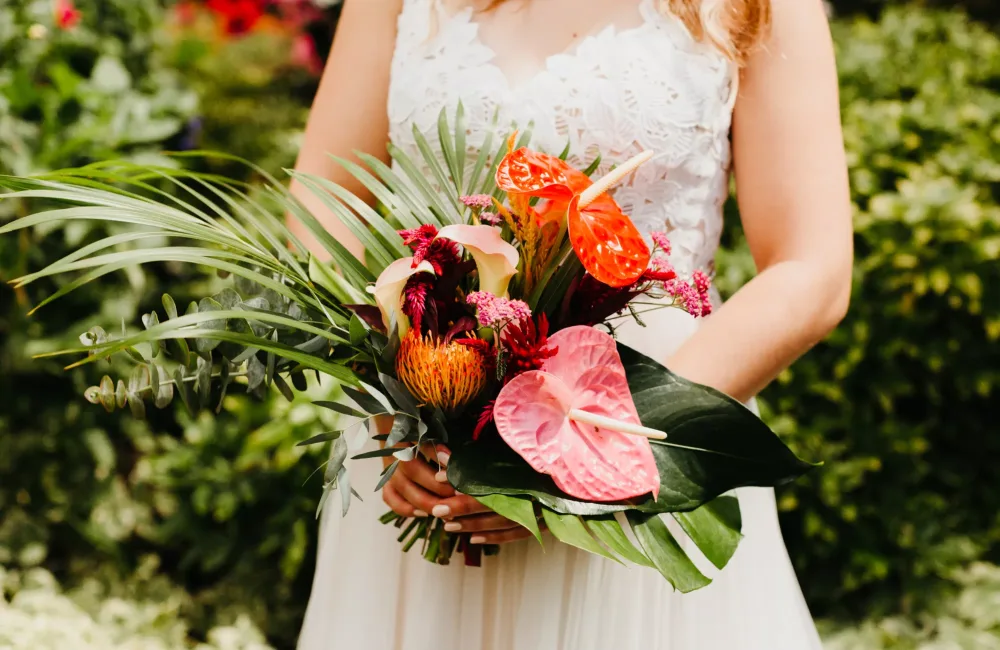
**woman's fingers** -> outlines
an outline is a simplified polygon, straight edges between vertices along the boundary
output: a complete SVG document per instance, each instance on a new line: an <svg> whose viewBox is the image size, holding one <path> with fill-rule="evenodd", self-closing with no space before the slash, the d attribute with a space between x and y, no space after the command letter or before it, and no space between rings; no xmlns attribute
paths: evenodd
<svg viewBox="0 0 1000 650"><path fill-rule="evenodd" d="M445 498L454 496L455 492L446 479L442 481L438 480L437 471L426 462L422 456L418 454L413 460L403 463L397 468L413 482L436 495Z"/></svg>
<svg viewBox="0 0 1000 650"><path fill-rule="evenodd" d="M425 517L435 509L440 507L441 499L412 481L404 474L397 472L390 480L397 494L414 507L418 513L413 516Z"/></svg>
<svg viewBox="0 0 1000 650"><path fill-rule="evenodd" d="M385 485L382 490L382 498L386 505L396 514L405 517L426 516L426 514L416 510L413 505L409 503L399 495L391 482Z"/></svg>
<svg viewBox="0 0 1000 650"><path fill-rule="evenodd" d="M523 527L519 526L516 528L500 531L484 532L473 535L469 541L473 544L503 544L523 540L532 537L532 533Z"/></svg>
<svg viewBox="0 0 1000 650"><path fill-rule="evenodd" d="M441 500L431 513L436 517L444 519L450 519L485 513L491 511L473 498L462 494L456 494L456 496Z"/></svg>
<svg viewBox="0 0 1000 650"><path fill-rule="evenodd" d="M463 517L459 519L446 522L444 527L447 532L465 532L472 533L488 531L499 531L511 529L520 525L506 518L494 513L488 513L486 514L474 515Z"/></svg>

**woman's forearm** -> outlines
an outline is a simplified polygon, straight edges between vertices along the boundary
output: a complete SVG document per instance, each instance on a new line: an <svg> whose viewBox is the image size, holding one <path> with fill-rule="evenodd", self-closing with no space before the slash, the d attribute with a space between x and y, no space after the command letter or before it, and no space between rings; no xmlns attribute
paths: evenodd
<svg viewBox="0 0 1000 650"><path fill-rule="evenodd" d="M834 274L805 262L785 261L767 268L739 291L714 314L706 318L698 330L666 363L671 370L692 381L710 386L744 402L754 396L801 355L827 335L843 317L848 305L850 290L849 274Z"/></svg>

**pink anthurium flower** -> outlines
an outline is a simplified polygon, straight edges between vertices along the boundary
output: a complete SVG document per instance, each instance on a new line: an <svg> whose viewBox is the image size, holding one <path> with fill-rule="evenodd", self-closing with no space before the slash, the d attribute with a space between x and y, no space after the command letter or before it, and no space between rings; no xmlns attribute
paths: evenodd
<svg viewBox="0 0 1000 650"><path fill-rule="evenodd" d="M493 227L484 225L452 225L441 228L436 237L447 239L461 245L475 260L479 276L479 290L501 297L506 297L509 282L516 272L519 258L517 250L502 238L499 230Z"/></svg>
<svg viewBox="0 0 1000 650"><path fill-rule="evenodd" d="M537 471L551 475L557 486L567 494L586 501L603 502L623 500L651 493L656 497L660 486L659 474L648 437L652 433L634 434L642 428L628 385L624 369L612 337L591 327L577 326L559 331L548 340L559 351L544 362L540 370L526 372L516 377L501 390L494 407L495 422L502 439ZM634 433L623 433L627 428Z"/></svg>
<svg viewBox="0 0 1000 650"><path fill-rule="evenodd" d="M433 267L429 262L423 261L414 267L414 257L407 257L395 261L388 265L378 277L374 286L367 289L373 296L382 316L383 323L388 332L394 319L397 324L400 338L404 337L409 329L409 319L402 313L402 295L409 278L417 273L426 272L433 273Z"/></svg>

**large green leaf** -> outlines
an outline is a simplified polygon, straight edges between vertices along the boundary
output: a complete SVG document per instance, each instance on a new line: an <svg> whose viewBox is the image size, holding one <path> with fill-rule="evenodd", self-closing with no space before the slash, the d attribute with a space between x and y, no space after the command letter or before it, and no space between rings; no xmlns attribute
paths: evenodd
<svg viewBox="0 0 1000 650"><path fill-rule="evenodd" d="M477 498L478 501L498 514L525 527L530 531L540 544L542 543L541 532L535 515L534 508L530 500L498 494L496 495L485 495Z"/></svg>
<svg viewBox="0 0 1000 650"><path fill-rule="evenodd" d="M775 486L796 478L812 467L797 458L757 416L741 404L717 391L682 379L660 364L619 343L619 349L638 414L644 425L667 432L667 441L652 441L652 448L660 473L661 486L658 500L651 495L626 502L596 503L580 501L560 491L549 476L537 473L519 456L494 437L455 447L448 469L449 482L460 492L473 496L500 494L530 496L548 508L564 514L599 515L618 511L635 510L648 513L690 511L735 488L747 486Z"/></svg>
<svg viewBox="0 0 1000 650"><path fill-rule="evenodd" d="M620 560L603 547L592 535L579 517L572 515L565 515L543 508L542 514L547 527L554 536L564 543L607 558L620 563Z"/></svg>
<svg viewBox="0 0 1000 650"><path fill-rule="evenodd" d="M655 568L680 592L687 593L694 591L710 584L711 580L702 574L682 549L659 515L645 515L638 513L629 513L628 517L635 535L646 555L652 562Z"/></svg>
<svg viewBox="0 0 1000 650"><path fill-rule="evenodd" d="M689 538L699 547L708 560L719 569L723 569L732 557L742 538L742 520L738 499L734 496L725 495L690 512L677 513L673 515Z"/></svg>

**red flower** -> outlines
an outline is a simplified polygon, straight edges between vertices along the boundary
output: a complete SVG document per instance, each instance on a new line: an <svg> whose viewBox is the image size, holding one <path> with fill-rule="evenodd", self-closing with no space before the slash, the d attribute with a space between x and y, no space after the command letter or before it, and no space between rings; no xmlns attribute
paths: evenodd
<svg viewBox="0 0 1000 650"><path fill-rule="evenodd" d="M445 269L459 263L461 259L457 245L450 240L437 238L438 232L436 227L430 224L426 224L417 228L398 231L404 242L413 252L413 262L414 268L423 261L429 262L432 266L436 275L440 277L445 274Z"/></svg>
<svg viewBox="0 0 1000 650"><path fill-rule="evenodd" d="M558 349L548 345L548 321L544 313L538 316L537 327L533 320L529 318L519 322L508 324L503 331L503 343L506 366L504 374L504 384L508 382L520 373L541 368L544 361L557 353Z"/></svg>
<svg viewBox="0 0 1000 650"><path fill-rule="evenodd" d="M75 8L72 0L55 0L54 9L54 15L57 26L61 29L66 30L73 28L79 23L82 17L81 12Z"/></svg>
<svg viewBox="0 0 1000 650"><path fill-rule="evenodd" d="M264 7L262 2L251 0L207 0L206 5L209 9L223 18L226 33L232 35L241 35L250 31L264 15Z"/></svg>
<svg viewBox="0 0 1000 650"><path fill-rule="evenodd" d="M421 330L429 296L433 283L433 277L426 273L419 273L409 278L404 288L402 310L405 315L409 317L414 328Z"/></svg>
<svg viewBox="0 0 1000 650"><path fill-rule="evenodd" d="M495 404L495 398L486 404L478 417L476 425L473 431L472 437L473 441L478 440L483 430L494 421L494 417L493 413Z"/></svg>

